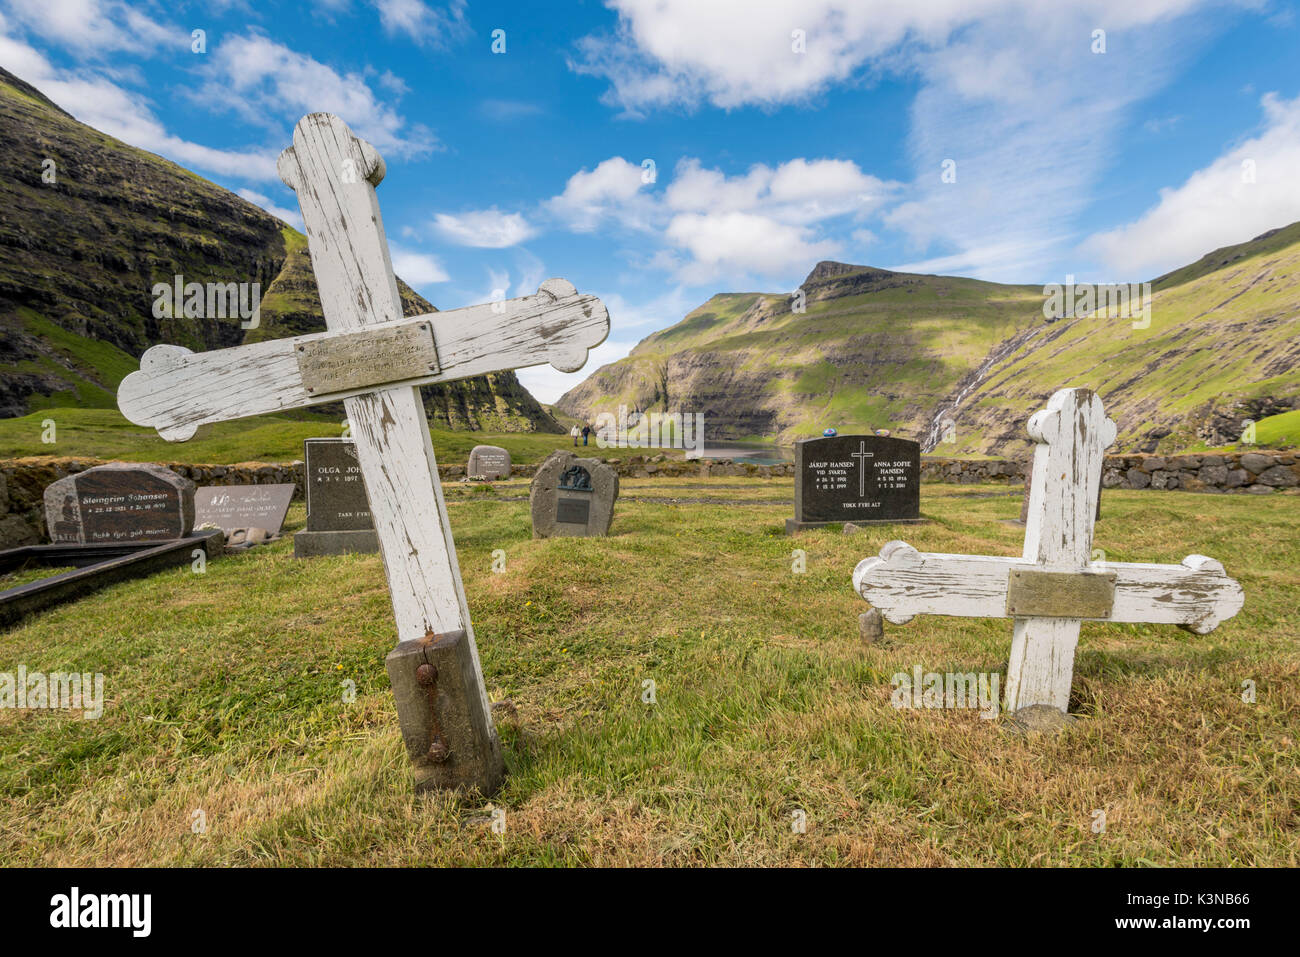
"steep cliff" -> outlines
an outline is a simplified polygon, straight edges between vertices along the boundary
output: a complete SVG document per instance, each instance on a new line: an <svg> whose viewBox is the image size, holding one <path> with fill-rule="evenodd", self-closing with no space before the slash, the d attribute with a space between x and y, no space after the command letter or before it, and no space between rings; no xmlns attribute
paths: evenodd
<svg viewBox="0 0 1300 957"><path fill-rule="evenodd" d="M113 407L116 386L150 345L169 341L198 351L226 347L257 339L321 330L324 326L304 237L257 206L169 161L123 143L80 123L31 86L0 68L0 351L0 417L13 417L50 406ZM510 372L425 389L425 403L432 421L454 428L558 432L558 426ZM243 329L239 318L153 318L153 283L171 282L179 274L188 282L258 283L263 294L259 328ZM432 310L431 305L399 281L407 312Z"/></svg>

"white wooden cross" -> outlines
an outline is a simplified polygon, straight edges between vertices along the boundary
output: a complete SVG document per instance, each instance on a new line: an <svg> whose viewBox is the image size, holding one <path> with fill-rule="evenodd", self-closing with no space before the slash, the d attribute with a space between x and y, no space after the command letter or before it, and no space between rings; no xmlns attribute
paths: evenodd
<svg viewBox="0 0 1300 957"><path fill-rule="evenodd" d="M1055 392L1045 409L1030 417L1026 431L1036 443L1023 558L922 553L902 541L888 542L877 556L860 561L853 574L854 588L892 623L903 624L917 614L1014 618L1014 628L1004 705L1009 712L1039 704L1067 711L1076 645L1082 620L1176 624L1204 635L1241 610L1244 592L1215 559L1193 554L1177 565L1091 561L1094 519L1105 449L1115 440L1116 428L1091 389L1068 389Z"/></svg>
<svg viewBox="0 0 1300 957"><path fill-rule="evenodd" d="M343 399L355 442L390 590L399 644L388 659L404 740L416 764L416 786L493 791L504 772L418 386L549 362L562 371L577 371L609 332L608 312L596 297L579 295L567 280L549 279L533 296L404 319L375 191L386 170L381 156L334 115L319 113L303 117L278 162L280 178L298 194L327 332L196 354L179 346L157 345L143 355L140 369L122 381L117 400L125 416L171 440L187 440L199 425Z"/></svg>

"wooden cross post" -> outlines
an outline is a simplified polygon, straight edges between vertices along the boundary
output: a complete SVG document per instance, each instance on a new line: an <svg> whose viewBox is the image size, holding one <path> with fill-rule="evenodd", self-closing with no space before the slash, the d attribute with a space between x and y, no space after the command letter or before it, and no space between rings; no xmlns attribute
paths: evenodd
<svg viewBox="0 0 1300 957"><path fill-rule="evenodd" d="M328 332L196 354L169 344L152 347L119 388L118 405L131 422L155 427L166 440L187 440L198 425L343 399L380 545L395 616L398 644L386 661L405 743L415 764L416 787L489 794L500 784L504 771L418 386L548 362L562 371L576 371L609 331L609 316L598 298L579 295L566 280L548 279L533 296L404 319L374 189L386 172L380 155L332 114L310 114L296 125L293 145L278 158L278 173L298 195Z"/></svg>
<svg viewBox="0 0 1300 957"><path fill-rule="evenodd" d="M1010 713L1036 704L1067 710L1080 623L1085 620L1177 624L1198 634L1206 634L1238 612L1245 601L1241 587L1215 559L1190 554L1179 565L1091 562L1094 518L1104 451L1114 440L1117 431L1091 389L1068 389L1055 392L1046 408L1030 418L1026 431L1036 443L1024 552L1021 558L921 553L901 540L887 543L877 556L860 561L853 574L854 588L892 623L901 624L921 613L968 617L1013 617L1014 631L1006 683L1005 706Z"/></svg>

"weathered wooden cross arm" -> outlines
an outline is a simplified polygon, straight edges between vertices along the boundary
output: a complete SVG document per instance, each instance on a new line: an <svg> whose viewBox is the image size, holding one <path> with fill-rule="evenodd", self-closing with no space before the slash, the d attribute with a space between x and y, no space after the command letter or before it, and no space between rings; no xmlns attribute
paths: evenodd
<svg viewBox="0 0 1300 957"><path fill-rule="evenodd" d="M1201 555L1189 555L1179 564L1093 562L1081 573L1048 572L1024 558L922 553L903 541L890 541L877 555L860 561L853 574L853 587L893 624L904 624L918 614L990 618L1063 617L1120 623L1176 624L1197 634L1207 634L1242 608L1245 596L1239 583L1227 575L1221 562ZM1076 587L1070 578L1087 583Z"/></svg>
<svg viewBox="0 0 1300 957"><path fill-rule="evenodd" d="M609 329L609 315L598 297L582 295L565 279L549 279L535 295L368 325L355 331L318 333L199 353L174 345L157 345L143 354L140 370L127 376L119 386L118 401L123 414L135 424L156 428L164 439L185 441L200 425L331 402L373 390L378 385L420 386L547 363L564 372L576 371L585 364L589 350L604 341Z"/></svg>

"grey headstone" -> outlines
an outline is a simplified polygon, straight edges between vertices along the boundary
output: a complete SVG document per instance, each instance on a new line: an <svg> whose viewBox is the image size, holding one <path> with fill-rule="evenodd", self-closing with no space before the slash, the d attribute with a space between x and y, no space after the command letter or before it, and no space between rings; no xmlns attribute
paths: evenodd
<svg viewBox="0 0 1300 957"><path fill-rule="evenodd" d="M44 490L44 501L47 526L52 542L89 544L180 539L190 535L194 525L194 483L161 466L147 464L109 463L57 480Z"/></svg>
<svg viewBox="0 0 1300 957"><path fill-rule="evenodd" d="M567 450L558 450L550 455L538 469L531 483L530 500L534 538L564 536L603 536L608 534L619 489L619 482L616 470L597 459L580 458Z"/></svg>
<svg viewBox="0 0 1300 957"><path fill-rule="evenodd" d="M471 450L467 468L467 475L472 478L480 477L489 480L493 480L509 478L511 471L511 454L504 448L487 445L478 445Z"/></svg>
<svg viewBox="0 0 1300 957"><path fill-rule="evenodd" d="M195 526L213 525L227 532L237 529L262 528L270 538L278 535L295 489L294 484L272 484L268 485L218 486L199 487L195 499Z"/></svg>
<svg viewBox="0 0 1300 957"><path fill-rule="evenodd" d="M350 439L332 438L306 439L304 446L304 486L308 513L306 530L294 534L295 557L311 557L349 553L373 553L380 550L354 442Z"/></svg>
<svg viewBox="0 0 1300 957"><path fill-rule="evenodd" d="M787 531L818 525L850 523L856 525L920 521L920 445L907 439L870 435L844 435L801 440L795 443L795 518L787 522Z"/></svg>

